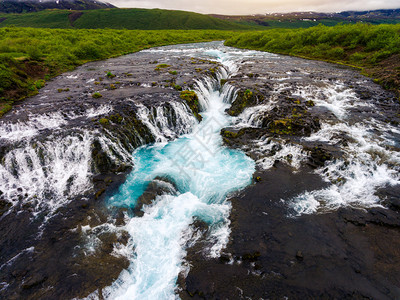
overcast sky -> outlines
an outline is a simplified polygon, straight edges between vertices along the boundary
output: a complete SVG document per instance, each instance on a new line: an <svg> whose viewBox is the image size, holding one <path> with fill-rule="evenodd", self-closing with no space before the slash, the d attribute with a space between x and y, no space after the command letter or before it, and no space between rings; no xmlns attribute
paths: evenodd
<svg viewBox="0 0 400 300"><path fill-rule="evenodd" d="M250 14L280 12L309 11L330 12L338 12L348 10L371 10L385 8L400 8L400 0L309 0L220 0L139 0L103 0L109 2L119 7L156 8L185 10L203 13L230 14Z"/></svg>

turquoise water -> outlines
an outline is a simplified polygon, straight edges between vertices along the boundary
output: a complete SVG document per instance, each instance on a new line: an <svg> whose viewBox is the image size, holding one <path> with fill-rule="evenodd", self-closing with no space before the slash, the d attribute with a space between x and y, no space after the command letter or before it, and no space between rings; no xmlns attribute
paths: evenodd
<svg viewBox="0 0 400 300"><path fill-rule="evenodd" d="M141 147L133 153L135 168L117 194L110 198L110 205L134 207L138 198L143 194L149 182L158 176L165 177L174 183L178 190L178 195L169 195L159 196L152 205L143 208L144 212L143 217L133 217L125 227L132 237L130 246L133 252L130 269L122 273L120 277L108 291L108 298L117 299L176 299L176 281L180 272L185 269L184 258L186 254L185 249L197 239L191 225L196 218L209 224L210 232L207 238L214 243L209 249L205 249L207 255L216 257L229 240L229 221L230 205L226 198L229 193L242 189L251 183L256 163L240 151L229 149L223 146L220 131L223 127L229 126L232 118L223 112L229 105L226 100L231 96L227 88L223 92L209 89L213 84L200 85L197 92L205 96L202 105L206 110L202 113L203 121L196 125L193 132L168 143L158 143Z"/></svg>

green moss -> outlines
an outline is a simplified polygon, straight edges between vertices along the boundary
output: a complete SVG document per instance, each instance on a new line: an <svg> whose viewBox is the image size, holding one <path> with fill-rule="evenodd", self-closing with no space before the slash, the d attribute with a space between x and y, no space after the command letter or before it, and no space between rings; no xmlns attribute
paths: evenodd
<svg viewBox="0 0 400 300"><path fill-rule="evenodd" d="M120 114L117 114L109 116L109 121L110 119L113 123L120 124L123 122L123 118Z"/></svg>
<svg viewBox="0 0 400 300"><path fill-rule="evenodd" d="M10 103L0 103L0 117L1 117L6 113L12 109L12 104Z"/></svg>
<svg viewBox="0 0 400 300"><path fill-rule="evenodd" d="M306 105L309 107L314 107L315 105L315 104L312 100L308 100L307 102L306 100Z"/></svg>
<svg viewBox="0 0 400 300"><path fill-rule="evenodd" d="M244 261L248 261L253 262L257 261L258 259L261 255L261 253L257 251L253 253L248 253L243 255L242 258Z"/></svg>
<svg viewBox="0 0 400 300"><path fill-rule="evenodd" d="M42 79L40 80L35 81L35 85L37 89L40 89L44 87L45 85L45 80Z"/></svg>
<svg viewBox="0 0 400 300"><path fill-rule="evenodd" d="M113 78L117 76L113 74L109 71L107 73L106 71L106 76L109 78Z"/></svg>
<svg viewBox="0 0 400 300"><path fill-rule="evenodd" d="M254 105L259 101L262 101L265 97L257 91L252 92L249 88L244 91L242 90L238 92L238 94L235 100L232 104L228 111L228 114L232 116L236 116L240 114L247 107Z"/></svg>
<svg viewBox="0 0 400 300"><path fill-rule="evenodd" d="M70 90L69 88L63 89L62 90L61 88L57 89L58 93L71 91Z"/></svg>
<svg viewBox="0 0 400 300"><path fill-rule="evenodd" d="M92 94L92 97L96 99L99 98L103 97L102 96L99 92L96 92Z"/></svg>
<svg viewBox="0 0 400 300"><path fill-rule="evenodd" d="M227 81L227 79L221 79L220 81L220 85L223 86Z"/></svg>
<svg viewBox="0 0 400 300"><path fill-rule="evenodd" d="M99 118L99 123L104 126L104 125L108 125L109 123L109 119L105 118L101 118L100 120Z"/></svg>
<svg viewBox="0 0 400 300"><path fill-rule="evenodd" d="M224 129L221 130L221 135L226 138L236 138L240 135L236 132L234 132Z"/></svg>
<svg viewBox="0 0 400 300"><path fill-rule="evenodd" d="M157 71L162 69L172 67L170 65L166 64L160 64L156 66L155 70Z"/></svg>
<svg viewBox="0 0 400 300"><path fill-rule="evenodd" d="M114 90L118 88L113 84L110 84L109 88L110 90Z"/></svg>
<svg viewBox="0 0 400 300"><path fill-rule="evenodd" d="M199 113L200 107L198 97L196 93L193 91L185 90L181 92L180 97L181 99L185 100L189 107L192 111L195 117L200 121L202 120L202 116Z"/></svg>
<svg viewBox="0 0 400 300"><path fill-rule="evenodd" d="M180 91L182 91L182 87L179 85L173 85L174 89Z"/></svg>
<svg viewBox="0 0 400 300"><path fill-rule="evenodd" d="M176 71L169 71L169 73L173 75L177 75L179 73Z"/></svg>

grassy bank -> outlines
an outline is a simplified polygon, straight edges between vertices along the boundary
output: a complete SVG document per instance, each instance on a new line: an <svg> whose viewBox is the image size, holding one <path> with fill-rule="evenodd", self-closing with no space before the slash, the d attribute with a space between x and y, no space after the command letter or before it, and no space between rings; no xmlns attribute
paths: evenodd
<svg viewBox="0 0 400 300"><path fill-rule="evenodd" d="M253 32L234 36L226 41L226 45L235 47L265 51L327 61L344 64L360 68L365 74L374 78L387 89L395 90L400 95L400 24L392 25L371 25L358 23L354 25L339 25L332 27L322 26L322 25L306 29L276 29L260 32Z"/></svg>
<svg viewBox="0 0 400 300"><path fill-rule="evenodd" d="M226 39L232 37L233 32L204 30L178 31L169 30L157 31L141 31L105 29L97 30L13 28L0 28L0 116L11 109L12 105L25 98L36 94L38 90L45 85L45 81L61 73L72 69L79 65L91 61L104 59L138 51L146 48L165 45Z"/></svg>

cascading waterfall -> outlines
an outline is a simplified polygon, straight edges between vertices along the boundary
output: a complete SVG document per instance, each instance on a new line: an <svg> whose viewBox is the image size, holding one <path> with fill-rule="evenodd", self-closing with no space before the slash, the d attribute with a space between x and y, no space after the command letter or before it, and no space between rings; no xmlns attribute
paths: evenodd
<svg viewBox="0 0 400 300"><path fill-rule="evenodd" d="M96 108L90 108L80 114L71 112L66 113L60 112L42 115L29 114L24 121L13 123L3 122L0 126L0 142L4 142L4 146L15 144L4 155L0 164L0 194L14 206L21 204L29 204L34 215L42 212L51 213L67 203L76 196L81 195L92 189L92 176L96 171L92 159L92 153L94 142L98 143L109 158L116 164L133 165L131 152L135 149L132 144L128 149L111 132L104 128L102 133L98 130L69 127L71 122L80 118L85 120L109 114L114 109L109 105L102 105ZM137 114L139 119L149 128L156 140L165 142L181 134L190 132L197 121L185 104L172 102L148 109L143 104L137 103L138 110ZM52 130L53 134L47 135L48 130ZM143 139L138 135L138 139L145 143Z"/></svg>
<svg viewBox="0 0 400 300"><path fill-rule="evenodd" d="M196 118L194 117L185 104L170 102L171 109L169 110L165 105L155 106L149 108L139 102L137 105L138 109L137 114L140 120L148 127L155 138L156 142L166 142L171 139L191 131L193 127L197 122ZM172 121L173 117L176 121L175 126Z"/></svg>
<svg viewBox="0 0 400 300"><path fill-rule="evenodd" d="M170 299L175 298L177 276L184 268L185 248L195 241L191 224L197 219L207 223L210 229L209 239L213 241L213 246L208 250L208 255L216 257L228 241L230 204L226 200L226 196L230 193L243 188L251 182L255 166L254 162L242 152L223 147L220 129L231 124L231 118L224 112L234 95L234 89L227 84L219 92L219 80L207 78L197 82L196 90L201 104L203 121L195 127L193 133L184 135L170 143L158 143L140 148L133 153L135 169L116 195L110 198L110 204L114 206L135 206L137 200L151 181L158 177L166 178L176 186L178 191L177 195L165 195L157 197L152 205L144 206L144 215L140 217L133 217L125 227L131 236L131 246L133 253L129 269L123 272L115 283L102 293L109 299ZM227 76L226 71L220 71L218 76ZM221 55L221 51L214 54Z"/></svg>

